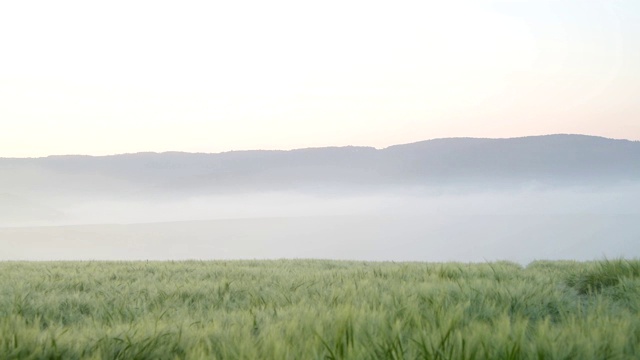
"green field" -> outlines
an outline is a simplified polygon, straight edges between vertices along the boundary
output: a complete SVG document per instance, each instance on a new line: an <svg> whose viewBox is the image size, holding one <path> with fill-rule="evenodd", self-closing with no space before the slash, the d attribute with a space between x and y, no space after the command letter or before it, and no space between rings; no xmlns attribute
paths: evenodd
<svg viewBox="0 0 640 360"><path fill-rule="evenodd" d="M477 264L385 263L312 260L279 260L275 261L149 262L0 262L0 359L9 359L449 359L640 359L640 260L616 260L596 262L535 262L525 267L506 262Z"/></svg>

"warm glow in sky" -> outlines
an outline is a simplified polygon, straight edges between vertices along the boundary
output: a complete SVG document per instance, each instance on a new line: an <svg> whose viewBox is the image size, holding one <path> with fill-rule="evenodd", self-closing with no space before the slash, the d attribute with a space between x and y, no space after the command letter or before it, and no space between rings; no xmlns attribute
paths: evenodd
<svg viewBox="0 0 640 360"><path fill-rule="evenodd" d="M540 1L261 1L5 1L0 4L0 157L43 156L53 154L103 154L167 150L213 152L244 149L280 149L335 145L367 145L379 147L441 137L504 137L558 133L579 133L640 140L640 1Z"/></svg>

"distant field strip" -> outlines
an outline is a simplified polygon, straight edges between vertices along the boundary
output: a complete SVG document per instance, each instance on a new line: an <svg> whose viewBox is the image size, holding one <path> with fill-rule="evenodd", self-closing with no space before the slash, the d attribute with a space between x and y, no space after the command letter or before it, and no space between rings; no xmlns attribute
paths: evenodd
<svg viewBox="0 0 640 360"><path fill-rule="evenodd" d="M372 261L480 262L507 259L523 265L537 259L555 259L588 260L606 256L610 258L640 256L640 223L637 215L515 215L455 216L446 214L439 216L330 216L234 219L118 225L112 224L0 228L0 260L63 260L67 261L86 260L178 260L289 259L303 258Z"/></svg>
<svg viewBox="0 0 640 360"><path fill-rule="evenodd" d="M614 260L598 262L535 262L526 267L507 262L477 264L361 262L310 260L275 260L271 261L145 262L0 262L0 359L636 359L640 356L640 260Z"/></svg>

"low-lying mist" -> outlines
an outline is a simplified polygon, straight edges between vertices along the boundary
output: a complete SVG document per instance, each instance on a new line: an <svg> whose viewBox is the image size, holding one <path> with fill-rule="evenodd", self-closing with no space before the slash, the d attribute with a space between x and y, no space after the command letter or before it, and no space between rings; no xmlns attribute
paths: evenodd
<svg viewBox="0 0 640 360"><path fill-rule="evenodd" d="M569 259L584 260L617 256L640 257L640 185L618 185L607 187L541 187L531 186L501 190L464 187L392 188L366 193L310 192L267 192L218 195L166 195L129 198L118 196L21 198L22 211L10 217L12 207L5 207L0 230L0 260L55 260L59 259L146 260L269 258L318 258L403 261L479 261L503 259L525 263L537 259ZM5 197L17 204L18 200Z"/></svg>

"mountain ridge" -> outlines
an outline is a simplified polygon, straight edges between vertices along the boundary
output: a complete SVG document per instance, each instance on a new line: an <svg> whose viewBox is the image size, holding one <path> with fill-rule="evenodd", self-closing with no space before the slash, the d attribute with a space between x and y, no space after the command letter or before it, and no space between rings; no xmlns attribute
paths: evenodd
<svg viewBox="0 0 640 360"><path fill-rule="evenodd" d="M115 194L188 192L196 194L207 193L270 191L313 191L333 189L363 190L388 186L403 187L451 185L462 183L498 186L527 183L572 184L619 182L640 182L640 142L584 135L556 134L502 139L478 138L444 138L391 146L383 149L356 146L307 148L288 150L254 150L213 153L166 152L160 153L148 152L105 156L67 155L38 158L0 158L0 188L9 193L111 193Z"/></svg>
<svg viewBox="0 0 640 360"><path fill-rule="evenodd" d="M555 133L557 134L535 135L502 138L484 137L451 137L435 138L406 143L391 145L382 148L378 148L371 146L353 145L331 146L323 146L305 147L289 149L254 149L232 150L217 152L196 152L172 150L164 151L145 151L100 155L78 154L58 154L35 157L4 157L0 156L0 160L19 160L23 159L28 160L55 158L99 158L138 155L166 155L179 154L202 155L218 155L234 153L270 152L274 153L283 152L293 152L303 150L328 149L346 149L351 148L358 149L382 151L392 148L434 142L474 140L497 140L495 141L541 138L566 137L585 138L627 142L634 143L640 143L640 140L625 139L617 138L610 138L602 136L594 135L563 133Z"/></svg>

